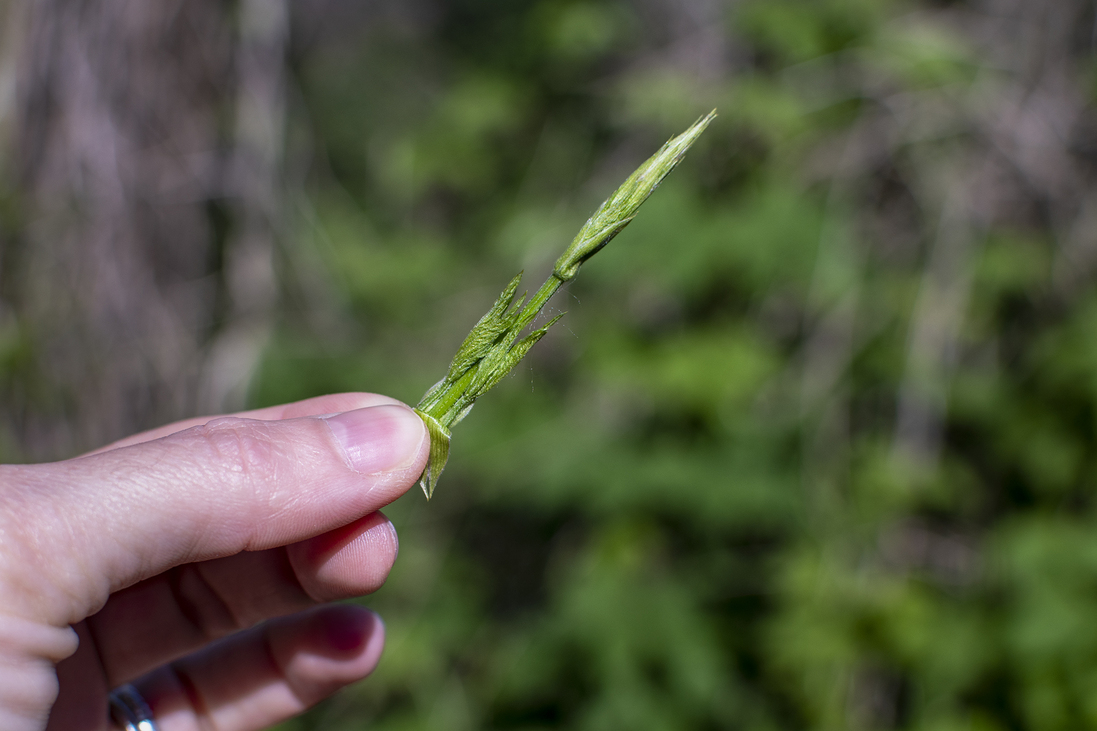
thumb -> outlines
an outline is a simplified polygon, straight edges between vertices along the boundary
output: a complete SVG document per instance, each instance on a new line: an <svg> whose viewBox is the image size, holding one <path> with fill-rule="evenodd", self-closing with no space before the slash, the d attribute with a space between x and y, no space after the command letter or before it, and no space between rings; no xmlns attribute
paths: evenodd
<svg viewBox="0 0 1097 731"><path fill-rule="evenodd" d="M5 550L0 558L0 586L14 587L0 602L22 616L64 627L99 609L112 592L180 564L287 545L345 525L389 503L413 485L424 467L429 441L421 419L405 406L387 404L327 416L268 421L228 417L150 441L53 464L0 466L0 536L4 536Z"/></svg>

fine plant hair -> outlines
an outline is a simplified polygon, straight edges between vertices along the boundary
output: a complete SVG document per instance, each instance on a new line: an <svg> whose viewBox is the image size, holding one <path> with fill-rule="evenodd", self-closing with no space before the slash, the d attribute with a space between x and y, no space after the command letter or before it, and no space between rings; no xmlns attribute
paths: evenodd
<svg viewBox="0 0 1097 731"><path fill-rule="evenodd" d="M490 309L474 326L456 353L445 376L425 393L415 409L426 425L430 438L430 455L419 483L429 501L448 459L452 427L467 415L479 397L499 382L528 352L563 315L558 315L545 325L520 337L559 288L576 277L581 265L606 245L632 221L638 209L671 170L675 168L688 150L716 115L713 110L681 134L671 139L654 155L642 164L588 219L570 245L556 262L552 273L527 303L525 294L514 300L523 274L513 278Z"/></svg>

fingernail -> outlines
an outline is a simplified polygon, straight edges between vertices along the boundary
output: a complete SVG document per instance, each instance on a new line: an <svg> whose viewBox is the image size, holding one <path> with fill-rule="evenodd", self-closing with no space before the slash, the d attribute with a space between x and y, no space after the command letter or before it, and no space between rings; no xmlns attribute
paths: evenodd
<svg viewBox="0 0 1097 731"><path fill-rule="evenodd" d="M399 537L394 525L391 521L385 521L390 532L392 541L395 551L394 561L399 555L399 550L400 546Z"/></svg>
<svg viewBox="0 0 1097 731"><path fill-rule="evenodd" d="M417 415L407 407L392 405L382 405L348 412L324 418L345 455L350 466L358 472L368 474L390 471L411 466L418 455L425 436L425 428Z"/></svg>
<svg viewBox="0 0 1097 731"><path fill-rule="evenodd" d="M347 610L331 612L329 616L325 617L324 630L324 639L330 648L341 653L347 653L359 650L365 645L367 639L380 623L379 617L372 612L358 608L352 608L356 611Z"/></svg>

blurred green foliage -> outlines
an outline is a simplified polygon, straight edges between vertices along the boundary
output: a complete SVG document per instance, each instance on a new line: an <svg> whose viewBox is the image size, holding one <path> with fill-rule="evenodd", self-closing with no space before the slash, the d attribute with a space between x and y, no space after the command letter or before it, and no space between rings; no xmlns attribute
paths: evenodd
<svg viewBox="0 0 1097 731"><path fill-rule="evenodd" d="M569 314L457 430L445 482L429 506L415 490L390 508L403 548L387 586L364 601L385 616L390 640L381 666L368 681L283 728L305 729L923 729L927 731L1097 728L1097 524L1092 497L1097 467L1097 296L1090 271L1079 267L1070 289L1053 284L1063 266L1053 226L1038 216L980 220L961 248L935 250L954 189L940 183L981 150L971 105L1015 81L944 20L945 3L878 0L766 0L685 4L714 13L675 31L677 7L601 0L452 0L413 21L374 19L328 43L296 49L296 141L313 155L293 249L284 252L284 277L296 287L253 390L256 405L342 390L375 390L414 402L443 372L456 345L517 268L538 280L597 203L663 140L715 105L722 115L628 229L551 306ZM1085 61L1075 81L1088 96L1092 63Z"/></svg>

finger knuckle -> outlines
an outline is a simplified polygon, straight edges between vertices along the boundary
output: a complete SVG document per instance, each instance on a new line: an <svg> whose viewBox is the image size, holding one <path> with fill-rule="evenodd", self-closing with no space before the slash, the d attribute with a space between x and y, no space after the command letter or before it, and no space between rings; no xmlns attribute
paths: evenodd
<svg viewBox="0 0 1097 731"><path fill-rule="evenodd" d="M201 427L201 435L215 458L216 463L245 482L267 482L277 478L281 461L280 446L264 423L240 419L218 419Z"/></svg>

